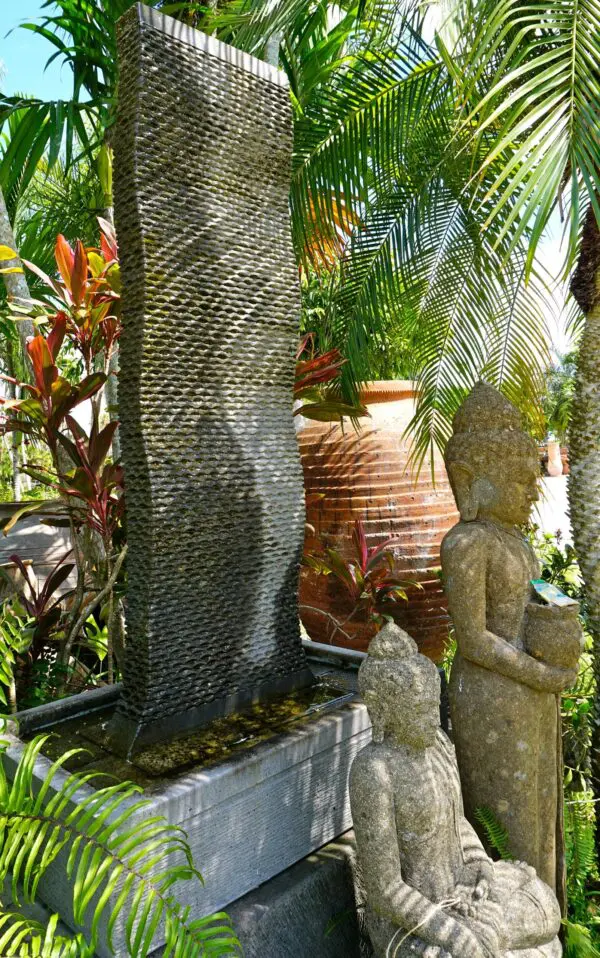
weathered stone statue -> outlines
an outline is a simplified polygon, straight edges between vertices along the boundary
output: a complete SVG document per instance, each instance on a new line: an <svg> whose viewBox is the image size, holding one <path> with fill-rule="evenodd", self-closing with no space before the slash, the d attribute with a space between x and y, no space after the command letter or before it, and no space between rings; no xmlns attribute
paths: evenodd
<svg viewBox="0 0 600 958"><path fill-rule="evenodd" d="M444 582L458 647L450 682L451 720L467 816L472 822L476 808L487 806L508 831L512 853L534 867L542 879L562 897L563 875L562 810L562 759L558 693L575 682L581 636L576 606L561 610L534 603L531 579L539 575L536 558L520 527L529 519L533 502L538 498L539 465L536 444L522 429L518 411L493 387L479 382L456 414L453 433L446 450L446 465L461 517L441 544Z"/></svg>
<svg viewBox="0 0 600 958"><path fill-rule="evenodd" d="M369 655L359 670L359 687L373 724L373 741L355 758L350 777L350 796L359 857L367 901L367 923L377 958L450 958L558 958L563 952L556 936L561 922L557 898L528 865L522 863L492 862L463 813L459 777L453 747L439 725L440 682L435 664L418 653L415 642L396 625L389 624L370 642Z"/></svg>

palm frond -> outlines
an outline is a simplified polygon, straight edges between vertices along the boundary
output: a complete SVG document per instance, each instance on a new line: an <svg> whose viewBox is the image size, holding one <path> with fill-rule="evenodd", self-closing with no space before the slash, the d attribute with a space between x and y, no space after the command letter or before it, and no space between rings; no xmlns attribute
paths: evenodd
<svg viewBox="0 0 600 958"><path fill-rule="evenodd" d="M579 923L568 920L564 920L563 924L565 929L565 958L600 958L600 952L594 943L591 929Z"/></svg>
<svg viewBox="0 0 600 958"><path fill-rule="evenodd" d="M557 0L537 6L518 0L502 0L498 3L476 4L472 13L470 42L461 62L466 125L477 138L488 137L488 147L479 169L480 175L499 158L502 164L487 189L487 199L492 201L488 216L489 223L510 203L511 209L498 234L499 241L509 237L509 251L514 250L522 238L527 237L530 266L550 213L564 192L570 205L570 220L568 266L574 264L579 226L589 198L600 223L600 202L596 196L600 185L600 140L598 136L598 104L600 100L600 78L596 67L600 57L600 8L595 0Z"/></svg>
<svg viewBox="0 0 600 958"><path fill-rule="evenodd" d="M59 919L58 914L51 915L47 923L43 925L39 922L16 913L0 911L0 954L5 958L57 958L94 958L94 953L81 934L67 936L57 931Z"/></svg>
<svg viewBox="0 0 600 958"><path fill-rule="evenodd" d="M73 912L75 924L91 928L86 943L93 952L101 939L111 949L114 930L121 913L127 915L125 934L129 954L141 958L147 957L160 922L166 922L167 940L164 954L176 958L240 954L239 944L226 915L220 914L198 920L190 917L190 909L179 905L172 889L179 881L202 880L194 866L183 830L167 824L162 817L139 818L139 814L149 803L134 799L141 789L128 782L109 785L90 792L82 799L80 789L94 777L94 773L57 774L73 752L66 753L52 765L38 790L34 786L34 766L48 736L38 736L26 746L11 782L0 763L0 881L10 880L13 901L18 905L21 895L26 902L35 901L40 880L61 853L66 857L65 872L73 891ZM14 924L14 935L22 933Z"/></svg>
<svg viewBox="0 0 600 958"><path fill-rule="evenodd" d="M579 920L585 917L581 910L586 907L586 888L589 881L597 878L597 865L594 830L595 812L591 793L568 793L569 797L565 804L565 839L568 891L572 917Z"/></svg>

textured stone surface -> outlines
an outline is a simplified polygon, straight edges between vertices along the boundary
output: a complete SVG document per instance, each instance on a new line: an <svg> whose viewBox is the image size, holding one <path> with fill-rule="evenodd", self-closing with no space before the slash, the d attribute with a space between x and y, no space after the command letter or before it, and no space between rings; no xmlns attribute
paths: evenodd
<svg viewBox="0 0 600 958"><path fill-rule="evenodd" d="M323 714L315 713L310 722L293 724L288 731L212 767L199 767L144 789L150 805L134 812L133 821L144 821L153 816L164 816L169 824L184 828L194 861L205 882L183 882L176 888L179 903L190 906L192 916L199 918L222 909L344 833L352 826L348 793L348 779L352 760L370 739L370 722L365 706L356 702ZM39 895L72 928L77 928L71 908L72 891L64 879L67 851L51 864L40 884ZM126 924L129 913L125 909L113 929L113 951L108 947L102 930L98 958L132 958L126 946ZM24 744L10 735L11 745L6 760L8 778L14 775L16 764L23 754ZM35 781L40 784L51 768L51 759L41 754L36 762ZM92 785L86 784L74 795L74 803L91 802L95 793ZM56 774L55 787L63 786L70 773L61 769ZM324 906L327 917L340 913L333 902ZM156 949L164 939L164 928L158 930L153 944ZM184 864L184 855L178 854L171 862ZM126 804L135 805L140 797L133 794ZM114 890L113 901L119 896L119 886ZM77 696L83 705L88 695Z"/></svg>
<svg viewBox="0 0 600 958"><path fill-rule="evenodd" d="M231 905L228 912L243 944L245 958L357 958L371 958L372 952L366 935L360 934L364 907L356 872L356 849L352 833L348 832L336 841L329 844Z"/></svg>
<svg viewBox="0 0 600 958"><path fill-rule="evenodd" d="M530 579L540 574L533 550L519 529L529 518L533 502L537 499L538 458L535 442L522 430L518 411L490 385L478 383L455 416L454 433L446 448L446 464L462 519L446 536L442 545L443 577L458 646L450 681L450 709L466 811L472 822L476 808L487 806L507 829L514 857L529 862L563 900L562 793L562 763L558 693L573 683L579 650L580 630L572 609L542 611L534 604ZM536 656L527 651L528 633ZM557 644L563 653L560 662L556 652Z"/></svg>
<svg viewBox="0 0 600 958"><path fill-rule="evenodd" d="M359 686L372 721L373 741L354 760L350 780L350 797L359 858L366 896L368 925L377 958L424 956L428 958L509 958L553 958L562 954L557 935L560 925L560 913L556 897L527 864L492 862L464 815L457 764L452 745L438 726L440 680L434 665L417 651L416 643L398 627L389 623L372 641L367 659L359 669Z"/></svg>
<svg viewBox="0 0 600 958"><path fill-rule="evenodd" d="M119 731L115 737L151 741L260 696L310 681L298 632L297 583L303 533L302 476L292 418L292 391L299 296L289 230L288 193L292 139L288 92L279 71L138 4L121 20L119 28L120 88L115 143L115 215L122 259L124 326L119 394L129 540L128 648Z"/></svg>

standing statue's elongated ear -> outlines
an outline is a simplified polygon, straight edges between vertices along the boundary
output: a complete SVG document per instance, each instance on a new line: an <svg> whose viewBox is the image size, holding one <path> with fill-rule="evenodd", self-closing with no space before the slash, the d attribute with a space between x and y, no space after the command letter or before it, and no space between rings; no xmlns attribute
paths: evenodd
<svg viewBox="0 0 600 958"><path fill-rule="evenodd" d="M479 503L473 489L474 481L474 472L468 464L457 460L447 464L447 469L450 482L462 521L468 522L473 521L477 518Z"/></svg>

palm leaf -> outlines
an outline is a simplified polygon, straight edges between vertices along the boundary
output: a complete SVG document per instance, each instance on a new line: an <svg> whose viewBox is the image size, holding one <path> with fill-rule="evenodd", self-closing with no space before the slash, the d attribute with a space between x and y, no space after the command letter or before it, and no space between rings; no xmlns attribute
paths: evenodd
<svg viewBox="0 0 600 958"><path fill-rule="evenodd" d="M65 874L73 889L73 913L76 924L90 926L90 936L84 940L92 955L100 941L103 921L107 923L106 944L112 948L112 934L120 914L127 913L126 931L129 953L137 958L146 958L161 920L167 923L167 941L164 954L175 958L240 954L239 944L226 915L221 914L196 921L176 900L171 890L178 881L200 880L182 829L168 825L162 817L139 818L139 814L149 803L134 799L140 789L128 782L99 787L81 799L81 789L94 777L94 773L64 775L61 767L75 752L64 754L47 772L40 787L34 788L34 766L48 736L39 736L26 746L11 782L7 778L4 766L0 764L0 882L10 875L13 900L35 901L40 879L62 852L66 857ZM6 928L11 941L33 933L32 929L16 920Z"/></svg>
<svg viewBox="0 0 600 958"><path fill-rule="evenodd" d="M463 94L467 128L475 127L476 138L490 134L489 145L478 171L480 176L497 158L502 161L486 192L486 199L492 200L487 222L500 214L509 203L512 208L498 235L499 242L508 237L511 252L523 237L528 239L530 265L550 214L564 191L571 208L567 266L571 267L577 254L579 225L589 200L600 223L600 206L596 196L600 183L600 141L598 135L598 103L600 99L600 78L596 67L600 57L600 8L595 0L557 0L537 6L518 0L502 0L498 3L480 3L469 16L470 49L462 57Z"/></svg>

